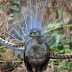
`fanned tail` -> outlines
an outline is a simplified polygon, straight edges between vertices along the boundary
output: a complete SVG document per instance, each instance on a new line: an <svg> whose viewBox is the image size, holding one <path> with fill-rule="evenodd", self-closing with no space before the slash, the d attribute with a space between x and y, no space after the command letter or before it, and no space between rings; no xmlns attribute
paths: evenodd
<svg viewBox="0 0 72 72"><path fill-rule="evenodd" d="M50 58L55 59L68 59L72 58L72 54L58 54L52 51L50 51Z"/></svg>
<svg viewBox="0 0 72 72"><path fill-rule="evenodd" d="M11 14L8 20L5 20L4 16L0 16L0 20L4 23L5 26L7 26L7 30L5 30L0 27L0 31L4 32L11 37L19 41L25 40L25 38L29 33L30 30L34 28L37 28L41 30L41 32L44 32L46 26L42 26L43 18L44 15L43 8L45 8L47 4L47 0L43 1L43 2L39 0L34 0L36 1L30 0L25 0L25 3L28 5L25 7L22 6L21 10L21 14L20 15L16 14L18 15Z"/></svg>
<svg viewBox="0 0 72 72"><path fill-rule="evenodd" d="M47 24L44 24L45 26L41 25L43 24L44 12L43 9L45 8L47 4L47 0L43 1L43 2L39 0L34 0L36 1L30 0L26 0L26 4L27 6L26 7L22 6L21 12L24 20L24 23L26 27L24 28L28 29L25 31L29 32L29 31L34 28L38 28L42 33L45 31L46 25Z"/></svg>
<svg viewBox="0 0 72 72"><path fill-rule="evenodd" d="M40 0L34 0L36 1L30 0L25 0L25 1L27 5L26 7L22 7L21 12L18 16L18 13L17 15L15 14L16 15L12 14L8 15L6 14L8 17L8 19L5 19L6 15L4 18L3 14L0 15L0 19L3 23L2 27L0 27L0 33L3 33L1 32L5 33L6 37L5 38L9 36L19 42L23 40L25 40L26 36L28 36L30 30L34 28L37 28L41 30L41 32L45 32L44 31L45 28L43 28L47 26L42 26L43 20L43 14L44 16L43 7L44 9L47 4L47 0L43 1L43 2ZM0 38L0 44L4 45L9 48L13 49L17 49L20 50L14 46L17 44L13 44L2 39L4 37ZM4 25L6 29L3 28L3 24ZM18 43L17 47L19 45Z"/></svg>

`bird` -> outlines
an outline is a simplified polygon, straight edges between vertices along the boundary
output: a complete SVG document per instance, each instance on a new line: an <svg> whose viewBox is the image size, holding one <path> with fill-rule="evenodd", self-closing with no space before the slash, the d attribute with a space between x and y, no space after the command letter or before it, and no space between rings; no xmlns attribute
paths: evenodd
<svg viewBox="0 0 72 72"><path fill-rule="evenodd" d="M49 46L45 40L45 39L41 33L39 29L35 28L31 29L33 30L30 30L29 34L26 39L26 42L20 43L21 44L17 43L19 44L13 44L6 41L1 38L0 39L0 44L1 44L9 48L16 50L20 50L24 51L24 56L23 54L24 60L24 62L28 72L41 72L47 68L48 63L50 59L68 59L72 58L72 55L68 54L63 54L65 55L61 54L58 54L53 51L49 48Z"/></svg>
<svg viewBox="0 0 72 72"><path fill-rule="evenodd" d="M29 36L30 38L31 36L30 42L29 40L28 45L27 43L24 51L24 60L26 67L28 71L29 72L41 72L45 69L46 69L48 63L50 58L50 52L49 47L43 38L43 36L42 36L40 31L38 30L40 29L35 28L31 30Z"/></svg>
<svg viewBox="0 0 72 72"><path fill-rule="evenodd" d="M17 51L17 50L19 51L23 51L24 55L23 54L24 60L24 61L26 68L28 72L41 72L47 68L49 60L52 59L68 59L72 58L72 54L58 54L52 50L50 48L48 44L45 39L46 38L45 35L46 37L45 33L44 33L47 27L49 22L48 22L47 18L44 22L44 13L43 9L47 7L45 6L48 6L48 1L46 0L43 2L41 0L37 1L39 0L35 0L33 3L33 0L24 0L27 2L24 4L27 4L27 8L21 7L21 10L22 16L20 16L24 18L19 18L19 16L13 15L13 17L11 13L11 18L9 19L13 19L10 21L13 21L14 17L16 22L14 22L11 24L9 24L10 20L9 22L4 20L4 16L0 16L0 20L4 22L4 24L7 24L4 26L8 26L10 28L8 29L7 27L7 30L3 30L1 27L0 30L1 31L5 33L9 36L13 38L19 42L25 40L24 42L18 43L17 44L11 43L5 40L0 37L0 44L6 46L6 47ZM20 19L23 19L23 21L22 23ZM52 25L51 23L50 27ZM52 29L54 27L53 25ZM56 27L56 24L55 25ZM51 42L51 39L50 40Z"/></svg>

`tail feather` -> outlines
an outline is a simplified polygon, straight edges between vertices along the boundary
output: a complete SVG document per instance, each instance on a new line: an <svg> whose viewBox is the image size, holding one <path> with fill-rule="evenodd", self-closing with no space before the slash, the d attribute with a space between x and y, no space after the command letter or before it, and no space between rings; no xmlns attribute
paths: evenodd
<svg viewBox="0 0 72 72"><path fill-rule="evenodd" d="M72 54L58 54L52 51L50 51L50 58L55 59L68 59L72 58Z"/></svg>
<svg viewBox="0 0 72 72"><path fill-rule="evenodd" d="M17 25L17 21L16 21L12 23L12 24L8 22L10 21L6 21L2 15L0 18L0 20L4 23L6 30L2 29L2 27L0 27L0 31L4 32L5 33L11 37L19 41L24 40L25 36L22 36L23 33L22 32L20 29L19 25Z"/></svg>
<svg viewBox="0 0 72 72"><path fill-rule="evenodd" d="M16 37L8 32L0 28L0 32L1 31L5 33L9 36L13 38L18 41L22 41Z"/></svg>
<svg viewBox="0 0 72 72"><path fill-rule="evenodd" d="M24 44L23 43L19 44L13 44L6 41L1 38L0 39L0 44L4 45L5 46L14 50L24 50Z"/></svg>
<svg viewBox="0 0 72 72"><path fill-rule="evenodd" d="M27 31L33 29L33 28L37 28L40 29L41 31L44 31L46 27L46 25L44 27L42 22L43 22L43 18L44 18L44 11L43 11L43 8L45 8L47 4L47 0L44 1L43 3L42 1L38 0L33 1L33 0L28 0L28 1L26 1L26 4L27 4L27 8L22 7L21 11L22 15L25 22L24 24L25 24ZM45 27L45 28L44 28ZM27 33L27 32L26 33Z"/></svg>
<svg viewBox="0 0 72 72"><path fill-rule="evenodd" d="M6 27L5 26L6 30L5 30L0 27L0 31L1 31L12 38L13 38L18 41L20 41L25 40L26 36L30 35L29 34L29 31L34 28L36 28L40 29L41 33L44 34L45 28L48 26L44 24L43 26L44 13L43 8L47 8L46 7L48 1L47 0L43 1L39 0L32 1L34 0L27 0L24 2L28 5L25 7L26 6L23 7L22 5L20 14L15 15L17 14L12 14L5 16L10 18L6 19L5 19L2 13L1 17L0 15L0 20L3 22Z"/></svg>

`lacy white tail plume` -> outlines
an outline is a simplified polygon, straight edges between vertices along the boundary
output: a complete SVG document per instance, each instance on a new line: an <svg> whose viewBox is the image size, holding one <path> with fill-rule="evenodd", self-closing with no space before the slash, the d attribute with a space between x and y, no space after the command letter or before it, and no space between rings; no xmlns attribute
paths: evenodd
<svg viewBox="0 0 72 72"><path fill-rule="evenodd" d="M1 15L0 20L2 20L7 27L8 25L8 27L7 31L6 31L1 28L0 27L0 31L3 31L4 32L15 39L19 41L20 41L24 40L27 35L28 35L30 30L34 28L38 28L42 33L43 34L45 30L46 27L46 24L44 24L45 26L42 26L43 22L44 11L42 10L46 7L47 3L47 0L42 2L43 1L37 0L34 1L30 0L26 0L27 7L26 5L26 7L22 7L21 10L21 17L20 17L17 15L12 15L14 16L11 15L8 21L4 20L4 17L2 16ZM10 23L11 20L15 22Z"/></svg>
<svg viewBox="0 0 72 72"><path fill-rule="evenodd" d="M43 35L46 27L47 27L45 23L44 26L42 26L43 22L44 11L42 10L46 7L47 3L47 0L43 1L43 2L39 0L31 1L33 0L26 0L26 2L27 6L25 7L22 6L21 11L21 15L17 16L19 15L10 15L9 20L5 20L3 16L0 17L0 20L4 23L7 28L7 30L5 30L1 28L0 27L0 31L4 32L11 37L20 42L21 41L25 40L26 36L28 36L30 30L34 28L38 28L41 32ZM4 44L3 43L1 39L1 41L2 43L0 43L8 47L10 47L10 45L13 50L15 48L12 46L11 45L13 44L8 45L10 44L5 41L4 40ZM20 16L22 17L19 17Z"/></svg>

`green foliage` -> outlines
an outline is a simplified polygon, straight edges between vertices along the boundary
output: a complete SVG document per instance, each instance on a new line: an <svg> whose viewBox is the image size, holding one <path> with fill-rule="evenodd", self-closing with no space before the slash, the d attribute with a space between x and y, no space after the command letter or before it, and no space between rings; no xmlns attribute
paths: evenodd
<svg viewBox="0 0 72 72"><path fill-rule="evenodd" d="M58 67L58 68L67 69L70 71L70 63L68 59L64 60L63 60L59 66Z"/></svg>
<svg viewBox="0 0 72 72"><path fill-rule="evenodd" d="M0 49L0 53L4 52L2 51L4 50Z"/></svg>
<svg viewBox="0 0 72 72"><path fill-rule="evenodd" d="M20 7L20 6L15 5L11 5L11 9L15 12L19 12L21 8Z"/></svg>
<svg viewBox="0 0 72 72"><path fill-rule="evenodd" d="M10 0L12 3L20 5L20 0Z"/></svg>
<svg viewBox="0 0 72 72"><path fill-rule="evenodd" d="M46 40L48 43L49 44L50 48L58 53L58 54L70 54L72 52L70 46L71 39L70 39L66 37L65 33L64 33L63 29L60 23L60 22L57 22L57 20L52 23L48 24L47 28L47 27L45 32L48 32L48 36L47 36ZM69 60L56 60L56 59L52 59L50 61L53 61L56 62L56 63L59 62L60 64L59 65L58 68L54 71L57 72L57 70L58 68L67 69L68 71L70 71L71 67L70 67L70 61ZM70 32L69 29L71 26L69 27L70 26L66 27L68 32L69 31ZM60 63L61 62L61 63Z"/></svg>
<svg viewBox="0 0 72 72"><path fill-rule="evenodd" d="M3 51L3 48L2 50L3 46L0 46L0 53L4 52Z"/></svg>
<svg viewBox="0 0 72 72"><path fill-rule="evenodd" d="M20 0L10 0L12 3L10 8L15 12L19 12L21 9L21 4Z"/></svg>

